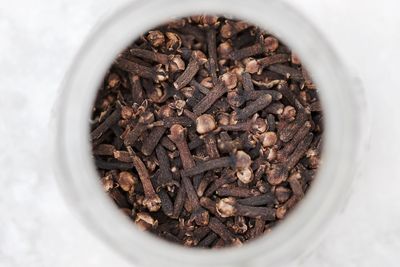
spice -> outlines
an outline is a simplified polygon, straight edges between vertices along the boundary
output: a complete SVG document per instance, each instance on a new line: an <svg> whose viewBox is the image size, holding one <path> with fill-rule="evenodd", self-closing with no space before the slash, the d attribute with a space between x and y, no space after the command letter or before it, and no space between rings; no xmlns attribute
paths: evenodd
<svg viewBox="0 0 400 267"><path fill-rule="evenodd" d="M120 54L106 75L93 107L91 131L92 151L103 189L123 212L140 228L169 241L191 247L216 248L242 244L271 231L271 227L284 218L290 210L306 195L318 169L322 152L323 114L316 87L298 57L275 37L246 22L221 17L200 15L176 20L145 33Z"/></svg>

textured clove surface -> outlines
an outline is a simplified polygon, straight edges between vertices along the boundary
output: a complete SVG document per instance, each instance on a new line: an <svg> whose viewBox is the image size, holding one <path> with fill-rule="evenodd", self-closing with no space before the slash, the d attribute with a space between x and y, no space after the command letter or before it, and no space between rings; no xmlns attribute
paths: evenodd
<svg viewBox="0 0 400 267"><path fill-rule="evenodd" d="M317 89L296 55L279 40L270 34L246 22L219 17L202 15L175 20L145 33L119 54L108 71L99 90L92 110L91 129L92 154L104 190L116 204L139 228L172 242L191 247L218 248L242 244L269 232L274 225L284 219L290 210L305 196L321 163L323 117Z"/></svg>

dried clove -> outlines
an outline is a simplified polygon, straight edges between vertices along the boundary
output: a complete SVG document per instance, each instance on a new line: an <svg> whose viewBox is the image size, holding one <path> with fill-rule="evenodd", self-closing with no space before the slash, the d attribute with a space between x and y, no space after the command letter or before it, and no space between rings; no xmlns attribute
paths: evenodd
<svg viewBox="0 0 400 267"><path fill-rule="evenodd" d="M264 109L270 104L272 100L272 96L268 94L266 94L261 96L256 100L252 102L248 105L242 109L237 111L236 114L235 119L238 120L244 120L246 119L255 113Z"/></svg>
<svg viewBox="0 0 400 267"><path fill-rule="evenodd" d="M200 115L207 111L215 102L227 92L227 88L225 86L222 82L218 82L216 86L203 98L193 107L193 111L196 115Z"/></svg>
<svg viewBox="0 0 400 267"><path fill-rule="evenodd" d="M317 89L298 57L282 42L261 29L243 21L214 16L201 15L177 19L147 32L119 54L105 76L93 105L90 126L93 159L98 171L102 188L119 208L140 228L171 242L191 247L218 248L241 244L270 232L272 227L286 216L305 195L312 184L321 162L324 129L323 122L324 116Z"/></svg>
<svg viewBox="0 0 400 267"><path fill-rule="evenodd" d="M223 217L242 216L261 219L265 221L271 221L275 219L275 209L272 208L248 206L237 203L236 199L232 197L224 198L218 201L216 205L217 212Z"/></svg>
<svg viewBox="0 0 400 267"><path fill-rule="evenodd" d="M232 234L221 221L214 217L212 217L211 219L210 217L209 227L212 231L222 238L225 242L228 242L228 244L239 245L243 244L242 243L239 239Z"/></svg>

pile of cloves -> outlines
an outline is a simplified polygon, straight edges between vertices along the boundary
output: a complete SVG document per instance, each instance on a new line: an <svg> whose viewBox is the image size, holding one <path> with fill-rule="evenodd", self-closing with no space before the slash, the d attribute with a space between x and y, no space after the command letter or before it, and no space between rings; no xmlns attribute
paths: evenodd
<svg viewBox="0 0 400 267"><path fill-rule="evenodd" d="M216 248L241 244L267 232L289 212L303 197L314 177L320 163L323 115L316 88L296 55L271 34L247 22L222 17L201 15L176 20L145 33L119 55L107 73L99 91L93 109L91 127L91 138L94 160L105 191L137 226L167 240L190 247Z"/></svg>

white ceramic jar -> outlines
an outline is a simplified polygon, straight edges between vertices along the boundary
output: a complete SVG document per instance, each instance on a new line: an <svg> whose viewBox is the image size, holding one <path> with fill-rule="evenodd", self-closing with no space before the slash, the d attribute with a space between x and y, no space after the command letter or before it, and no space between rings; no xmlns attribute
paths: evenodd
<svg viewBox="0 0 400 267"><path fill-rule="evenodd" d="M348 68L341 63L334 50L306 18L281 1L243 0L155 0L149 1L139 0L132 3L112 14L95 29L86 41L67 74L57 106L54 124L56 128L55 143L55 153L57 177L61 187L74 210L80 215L82 221L101 239L113 249L127 257L135 265L149 266L270 266L283 264L296 259L304 252L311 249L321 237L324 228L342 208L349 194L367 134L366 119L366 110L362 91ZM143 32L175 17L182 17L199 13L214 14L222 14L243 19L268 30L287 44L299 55L318 86L324 110L325 126L323 162L317 177L305 198L287 218L264 237L248 243L241 247L218 250L191 249L174 245L136 229L132 224L114 205L102 191L94 165L92 161L89 137L89 120L93 101L103 77L116 55Z"/></svg>

